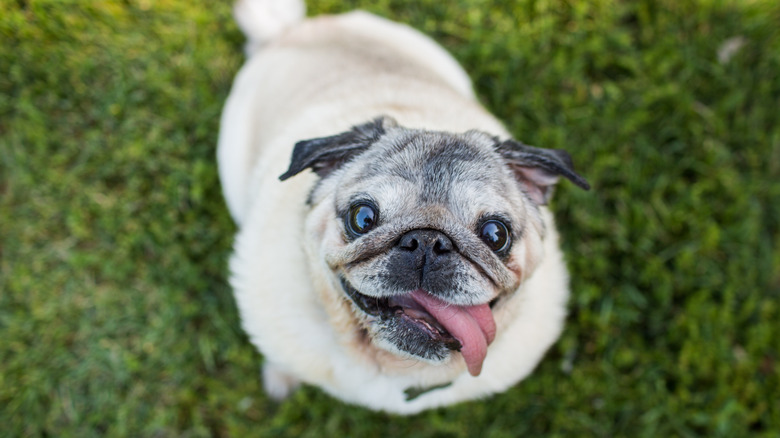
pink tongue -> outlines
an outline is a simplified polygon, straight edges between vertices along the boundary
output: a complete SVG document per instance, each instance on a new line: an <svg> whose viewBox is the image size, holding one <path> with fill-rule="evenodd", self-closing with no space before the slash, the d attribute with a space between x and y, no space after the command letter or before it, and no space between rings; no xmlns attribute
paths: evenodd
<svg viewBox="0 0 780 438"><path fill-rule="evenodd" d="M476 376L480 374L483 362L487 353L487 346L494 340L496 329L495 323L488 304L473 306L459 306L447 303L421 290L412 291L411 297L439 322L444 328L462 344L461 353L465 360L470 375Z"/></svg>

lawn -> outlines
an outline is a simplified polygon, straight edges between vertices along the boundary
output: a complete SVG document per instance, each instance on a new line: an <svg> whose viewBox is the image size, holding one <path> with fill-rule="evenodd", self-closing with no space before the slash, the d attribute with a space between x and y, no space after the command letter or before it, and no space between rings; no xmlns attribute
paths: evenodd
<svg viewBox="0 0 780 438"><path fill-rule="evenodd" d="M306 387L279 405L265 398L258 375L262 359L243 334L225 274L234 228L221 197L214 156L221 109L241 62L243 40L226 1L0 1L0 420L2 436L357 436L488 437L546 436L711 437L778 436L780 421L780 3L770 0L628 1L524 0L520 1L442 0L310 1L308 13L338 12L360 7L415 26L441 42L469 71L481 101L527 144L568 149L594 188L588 193L563 182L553 202L573 283L566 331L530 378L502 395L404 418L375 412L337 402L316 388Z"/></svg>

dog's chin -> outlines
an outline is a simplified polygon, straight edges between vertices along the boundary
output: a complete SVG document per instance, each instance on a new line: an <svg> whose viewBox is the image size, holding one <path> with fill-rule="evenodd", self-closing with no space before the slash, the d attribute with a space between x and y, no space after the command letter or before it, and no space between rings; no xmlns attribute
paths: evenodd
<svg viewBox="0 0 780 438"><path fill-rule="evenodd" d="M449 359L452 351L461 351L462 344L447 331L438 321L407 295L403 295L381 298L372 297L361 293L342 277L341 284L345 293L352 303L358 318L362 321L374 344L378 347L400 356L412 358L439 365Z"/></svg>

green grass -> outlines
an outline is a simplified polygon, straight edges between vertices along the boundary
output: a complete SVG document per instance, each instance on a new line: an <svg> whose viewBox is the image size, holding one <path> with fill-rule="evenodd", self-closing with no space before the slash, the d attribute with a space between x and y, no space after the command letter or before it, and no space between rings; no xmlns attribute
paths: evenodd
<svg viewBox="0 0 780 438"><path fill-rule="evenodd" d="M310 1L310 13L335 12L361 7L413 25L442 42L467 67L482 101L522 140L533 145L568 149L595 189L587 193L563 183L553 201L572 275L571 313L564 335L529 379L496 398L400 418L347 406L308 386L278 406L265 398L257 375L262 360L242 333L225 273L234 228L222 201L214 160L219 114L241 60L243 38L230 17L229 1L131 1L117 2L0 0L0 422L3 436L415 436L431 437L602 436L774 436L780 428L780 17L778 2L722 0L638 2L430 0L361 2ZM718 49L730 38L741 38L745 45L726 62L718 61Z"/></svg>

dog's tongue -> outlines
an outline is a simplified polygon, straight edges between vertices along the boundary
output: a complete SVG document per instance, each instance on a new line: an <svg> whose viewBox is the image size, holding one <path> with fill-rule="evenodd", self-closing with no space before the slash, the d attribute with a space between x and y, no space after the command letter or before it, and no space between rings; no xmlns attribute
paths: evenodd
<svg viewBox="0 0 780 438"><path fill-rule="evenodd" d="M422 290L417 290L411 293L412 298L430 314L454 337L462 344L461 351L470 374L476 376L480 374L483 362L487 353L487 347L493 340L496 331L496 327L491 310L488 304L473 306L457 306L443 301Z"/></svg>

